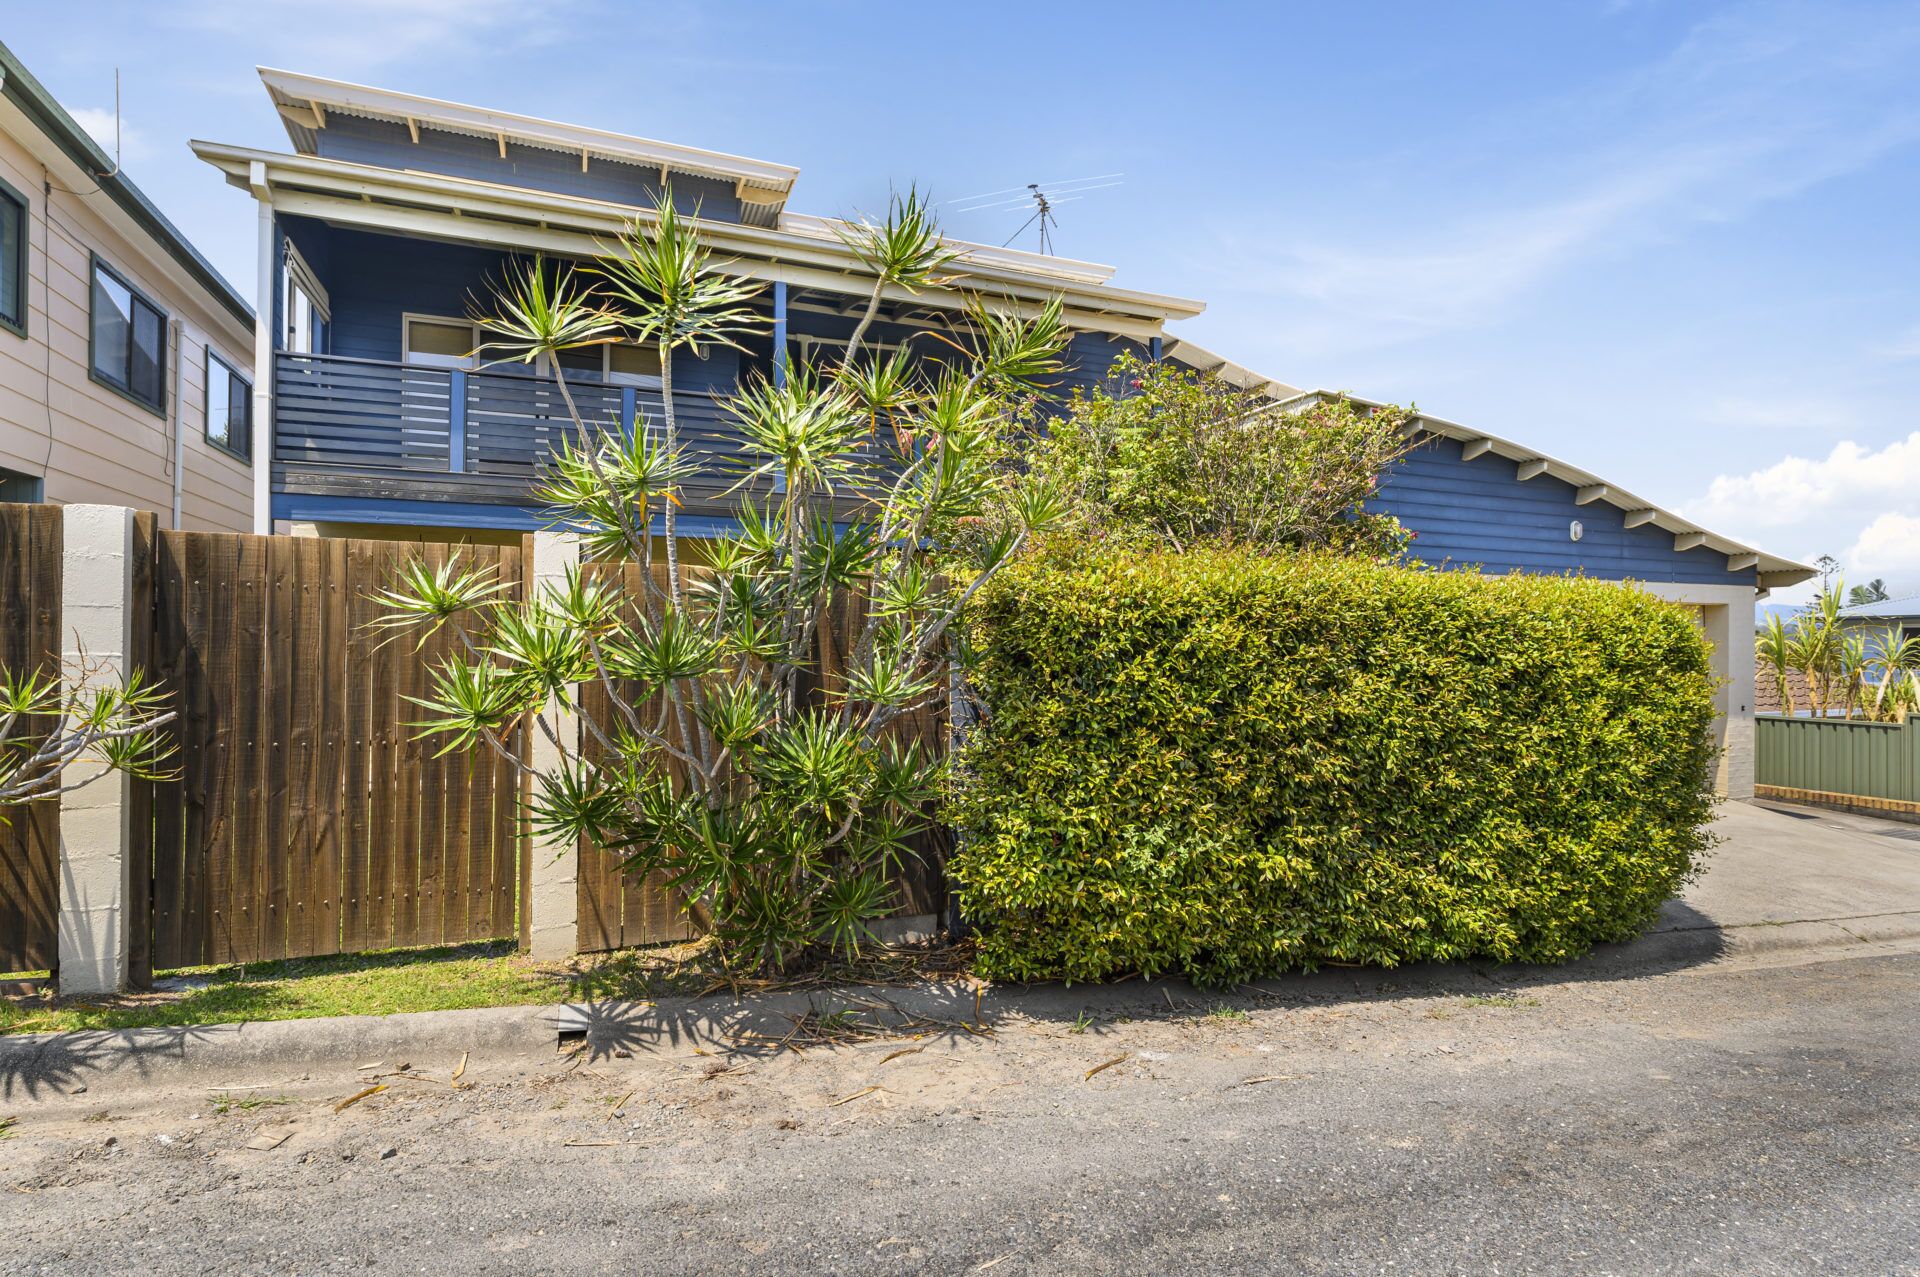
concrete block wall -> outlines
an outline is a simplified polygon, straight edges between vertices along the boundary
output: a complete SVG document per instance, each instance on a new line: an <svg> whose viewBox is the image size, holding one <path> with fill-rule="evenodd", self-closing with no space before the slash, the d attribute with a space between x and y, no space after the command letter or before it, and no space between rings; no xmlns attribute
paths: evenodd
<svg viewBox="0 0 1920 1277"><path fill-rule="evenodd" d="M524 906L528 911L528 952L538 960L555 960L571 956L578 951L579 852L577 843L568 840L544 841L536 833L531 846L530 887ZM537 597L549 586L560 587L569 573L577 571L581 560L579 537L559 533L535 533L531 587L532 597ZM562 760L562 750L546 733L537 728L531 732L530 763L536 774L553 770ZM578 716L555 702L547 715L561 741L578 741Z"/></svg>
<svg viewBox="0 0 1920 1277"><path fill-rule="evenodd" d="M62 784L85 786L60 795L59 908L57 926L60 991L64 994L110 993L125 989L129 972L133 867L130 846L131 780L100 763L81 759L68 767ZM64 664L70 674L85 669L90 684L112 685L124 680L131 643L134 511L123 507L75 504L64 507L61 607Z"/></svg>

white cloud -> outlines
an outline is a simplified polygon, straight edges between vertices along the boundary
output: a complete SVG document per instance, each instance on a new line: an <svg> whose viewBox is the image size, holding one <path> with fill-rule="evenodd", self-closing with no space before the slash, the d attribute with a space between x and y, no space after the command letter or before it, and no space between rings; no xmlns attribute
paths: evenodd
<svg viewBox="0 0 1920 1277"><path fill-rule="evenodd" d="M110 157L116 152L116 123L115 112L112 108L82 107L68 108L68 112ZM132 158L147 152L146 139L142 131L127 123L123 114L118 127L120 153L123 158Z"/></svg>
<svg viewBox="0 0 1920 1277"><path fill-rule="evenodd" d="M1895 512L1882 513L1863 528L1842 559L1848 574L1855 579L1885 577L1910 581L1920 574L1920 515Z"/></svg>
<svg viewBox="0 0 1920 1277"><path fill-rule="evenodd" d="M1849 440L1838 444L1822 459L1788 456L1764 468L1744 474L1717 476L1711 483L1704 498L1687 506L1688 515L1710 526L1784 527L1802 523L1834 511L1868 511L1893 505L1920 509L1920 430L1875 451Z"/></svg>

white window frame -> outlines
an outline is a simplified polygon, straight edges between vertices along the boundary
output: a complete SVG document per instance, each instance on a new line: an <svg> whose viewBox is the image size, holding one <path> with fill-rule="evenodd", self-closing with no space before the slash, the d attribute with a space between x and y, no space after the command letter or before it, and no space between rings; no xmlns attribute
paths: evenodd
<svg viewBox="0 0 1920 1277"><path fill-rule="evenodd" d="M402 362L412 364L411 325L416 322L467 329L472 340L472 348L477 351L486 339L485 328L469 318L411 311L402 313ZM599 375L601 384L655 390L663 389L664 379L659 375L616 373L611 371L611 346L599 345L591 348L599 354ZM528 372L538 375L550 375L552 365L543 354L530 366L514 364L503 371ZM460 367L468 371L483 371L491 361L475 355ZM416 365L430 367L451 367L456 365L434 363Z"/></svg>
<svg viewBox="0 0 1920 1277"><path fill-rule="evenodd" d="M411 327L415 322L466 329L472 339L471 349L476 352L484 339L481 328L466 317L455 317L417 312L402 312L401 362L422 367L459 368L466 371L475 371L481 368L483 361L477 353L468 355L466 363L454 364L436 362L416 364L411 344ZM448 357L432 356L436 360Z"/></svg>
<svg viewBox="0 0 1920 1277"><path fill-rule="evenodd" d="M331 326L330 297L291 239L283 238L283 258L281 288L280 344L282 349L294 353L319 353L312 350L312 314L317 314L321 322ZM306 298L311 312L308 323L298 334L299 344L295 344L295 331L292 321L295 309L294 298L296 289Z"/></svg>
<svg viewBox="0 0 1920 1277"><path fill-rule="evenodd" d="M630 386L643 389L659 390L663 388L664 380L662 376L655 374L614 373L611 368L612 345L603 344L591 348L599 354L599 376L602 384L614 386ZM538 369L544 373L548 369L543 357ZM638 347L640 343L619 343Z"/></svg>

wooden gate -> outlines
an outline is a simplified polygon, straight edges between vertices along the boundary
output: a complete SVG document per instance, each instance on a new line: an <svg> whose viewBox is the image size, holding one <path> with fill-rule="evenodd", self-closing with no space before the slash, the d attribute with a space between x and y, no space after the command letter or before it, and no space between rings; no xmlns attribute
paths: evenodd
<svg viewBox="0 0 1920 1277"><path fill-rule="evenodd" d="M435 759L436 741L413 739L420 710L405 697L425 693L431 667L459 643L445 630L415 650L414 637L369 627L382 609L368 597L415 555L436 567L454 554L511 584L503 597L522 598L526 548L162 531L156 536L152 593L154 670L177 699L178 781L153 787L153 966L254 961L395 947L456 943L514 935L524 836L516 771L496 756L458 753Z"/></svg>
<svg viewBox="0 0 1920 1277"><path fill-rule="evenodd" d="M18 676L37 670L52 672L59 662L62 525L59 508L33 505L0 504L0 667ZM7 821L0 825L0 972L51 969L57 960L56 921L57 903L58 801L44 801L4 811ZM15 726L15 737L31 739L46 732L52 723L35 719Z"/></svg>

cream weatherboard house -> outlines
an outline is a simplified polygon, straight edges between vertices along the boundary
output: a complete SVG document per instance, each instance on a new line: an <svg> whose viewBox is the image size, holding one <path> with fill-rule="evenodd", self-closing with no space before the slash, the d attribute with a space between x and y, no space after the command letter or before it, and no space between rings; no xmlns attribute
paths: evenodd
<svg viewBox="0 0 1920 1277"><path fill-rule="evenodd" d="M253 316L249 307L4 45L0 45L0 369L0 500L114 504L156 511L168 526L215 530L252 528Z"/></svg>

